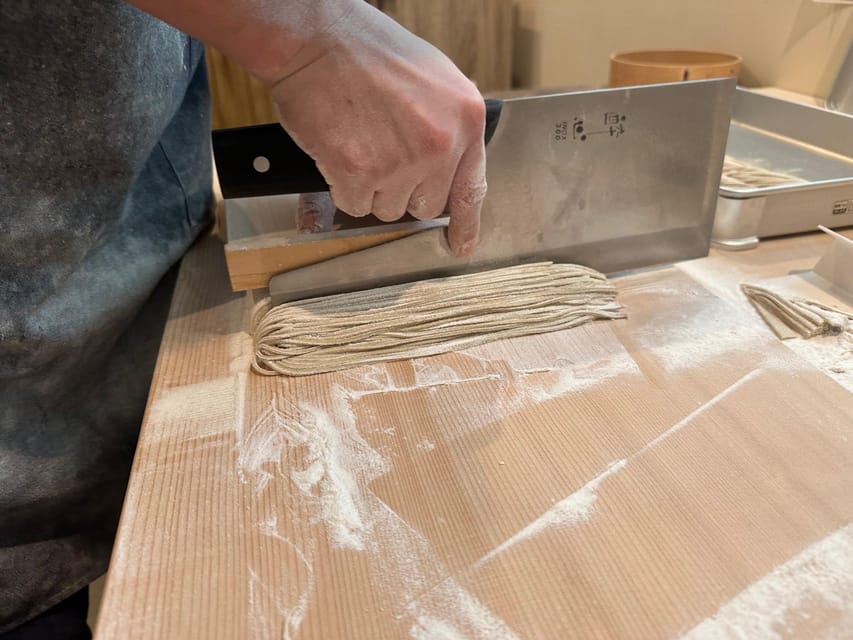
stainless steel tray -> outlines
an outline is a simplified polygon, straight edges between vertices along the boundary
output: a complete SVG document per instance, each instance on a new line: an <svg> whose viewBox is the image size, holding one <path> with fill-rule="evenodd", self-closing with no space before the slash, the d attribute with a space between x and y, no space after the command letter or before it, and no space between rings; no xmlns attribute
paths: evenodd
<svg viewBox="0 0 853 640"><path fill-rule="evenodd" d="M791 101L738 87L727 146L727 155L741 162L774 172L790 174L800 180L792 184L767 187L731 187L721 186L712 237L714 245L732 249L756 247L760 238L815 230L819 224L835 229L853 224L853 116Z"/></svg>

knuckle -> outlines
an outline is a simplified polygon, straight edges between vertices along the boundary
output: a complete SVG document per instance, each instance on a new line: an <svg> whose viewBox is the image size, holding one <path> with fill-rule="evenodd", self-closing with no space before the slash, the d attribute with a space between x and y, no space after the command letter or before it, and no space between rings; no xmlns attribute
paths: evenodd
<svg viewBox="0 0 853 640"><path fill-rule="evenodd" d="M462 100L461 111L463 119L469 126L485 127L486 110L485 103L478 93L476 96L469 96Z"/></svg>
<svg viewBox="0 0 853 640"><path fill-rule="evenodd" d="M334 165L337 175L344 179L348 184L362 184L372 182L380 171L381 156L372 151L369 143L358 136L341 144L335 155Z"/></svg>
<svg viewBox="0 0 853 640"><path fill-rule="evenodd" d="M358 217L362 217L370 214L370 205L371 199L357 193L345 192L341 189L331 185L330 193L333 204L342 211L351 216Z"/></svg>
<svg viewBox="0 0 853 640"><path fill-rule="evenodd" d="M436 116L433 109L422 105L412 104L411 121L412 141L413 145L409 150L410 160L417 162L427 159L445 155L451 151L456 144L458 124Z"/></svg>
<svg viewBox="0 0 853 640"><path fill-rule="evenodd" d="M344 175L350 180L367 181L372 177L375 171L373 164L369 159L359 154L345 154L341 159L341 169Z"/></svg>
<svg viewBox="0 0 853 640"><path fill-rule="evenodd" d="M455 134L449 129L439 125L433 125L426 128L425 132L421 135L421 145L423 149L427 154L435 156L442 156L448 153L454 148L455 142Z"/></svg>
<svg viewBox="0 0 853 640"><path fill-rule="evenodd" d="M423 196L416 196L410 204L408 210L411 215L417 219L422 220L430 220L435 218L443 213L445 206L444 202L439 203L436 199L429 200Z"/></svg>

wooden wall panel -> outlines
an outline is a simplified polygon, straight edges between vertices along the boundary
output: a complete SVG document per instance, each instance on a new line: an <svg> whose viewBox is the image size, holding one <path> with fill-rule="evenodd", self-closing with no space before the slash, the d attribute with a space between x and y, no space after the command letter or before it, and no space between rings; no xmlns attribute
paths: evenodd
<svg viewBox="0 0 853 640"><path fill-rule="evenodd" d="M250 75L239 65L217 50L208 46L206 51L213 110L213 129L261 124L277 121L270 94L262 84Z"/></svg>
<svg viewBox="0 0 853 640"><path fill-rule="evenodd" d="M474 80L482 91L506 90L511 86L513 28L513 0L369 0L371 4L386 12L408 29L441 49L455 62L466 75ZM269 92L238 65L216 50L208 47L208 64L213 102L213 129L273 122L276 118Z"/></svg>
<svg viewBox="0 0 853 640"><path fill-rule="evenodd" d="M422 0L385 0L378 3L380 8L409 30L430 42L446 53L466 75L476 81L481 91L489 91L509 89L511 85L513 32L513 0L433 0L429 2Z"/></svg>

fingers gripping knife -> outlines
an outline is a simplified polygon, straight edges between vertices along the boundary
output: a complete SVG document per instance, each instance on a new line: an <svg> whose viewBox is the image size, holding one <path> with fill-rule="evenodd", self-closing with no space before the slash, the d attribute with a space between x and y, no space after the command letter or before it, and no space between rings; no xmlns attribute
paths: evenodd
<svg viewBox="0 0 853 640"><path fill-rule="evenodd" d="M725 149L735 86L733 78L599 90L487 102L487 194L483 207L480 243L471 257L457 259L449 252L442 222L425 225L427 230L271 277L269 286L274 303L429 278L460 274L533 261L575 262L607 273L707 255ZM226 200L239 198L244 207L276 194L318 191L328 189L313 161L298 148L278 125L214 131L213 142L217 168Z"/></svg>

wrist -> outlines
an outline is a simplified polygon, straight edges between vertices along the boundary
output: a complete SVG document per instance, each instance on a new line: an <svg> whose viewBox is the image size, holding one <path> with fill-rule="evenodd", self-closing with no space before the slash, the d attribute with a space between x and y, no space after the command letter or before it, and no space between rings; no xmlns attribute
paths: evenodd
<svg viewBox="0 0 853 640"><path fill-rule="evenodd" d="M257 9L257 14L247 21L236 39L239 52L233 56L262 82L271 87L320 57L333 46L340 29L356 18L358 12L369 5L362 0L292 0L288 2L276 3L274 9L268 6Z"/></svg>

